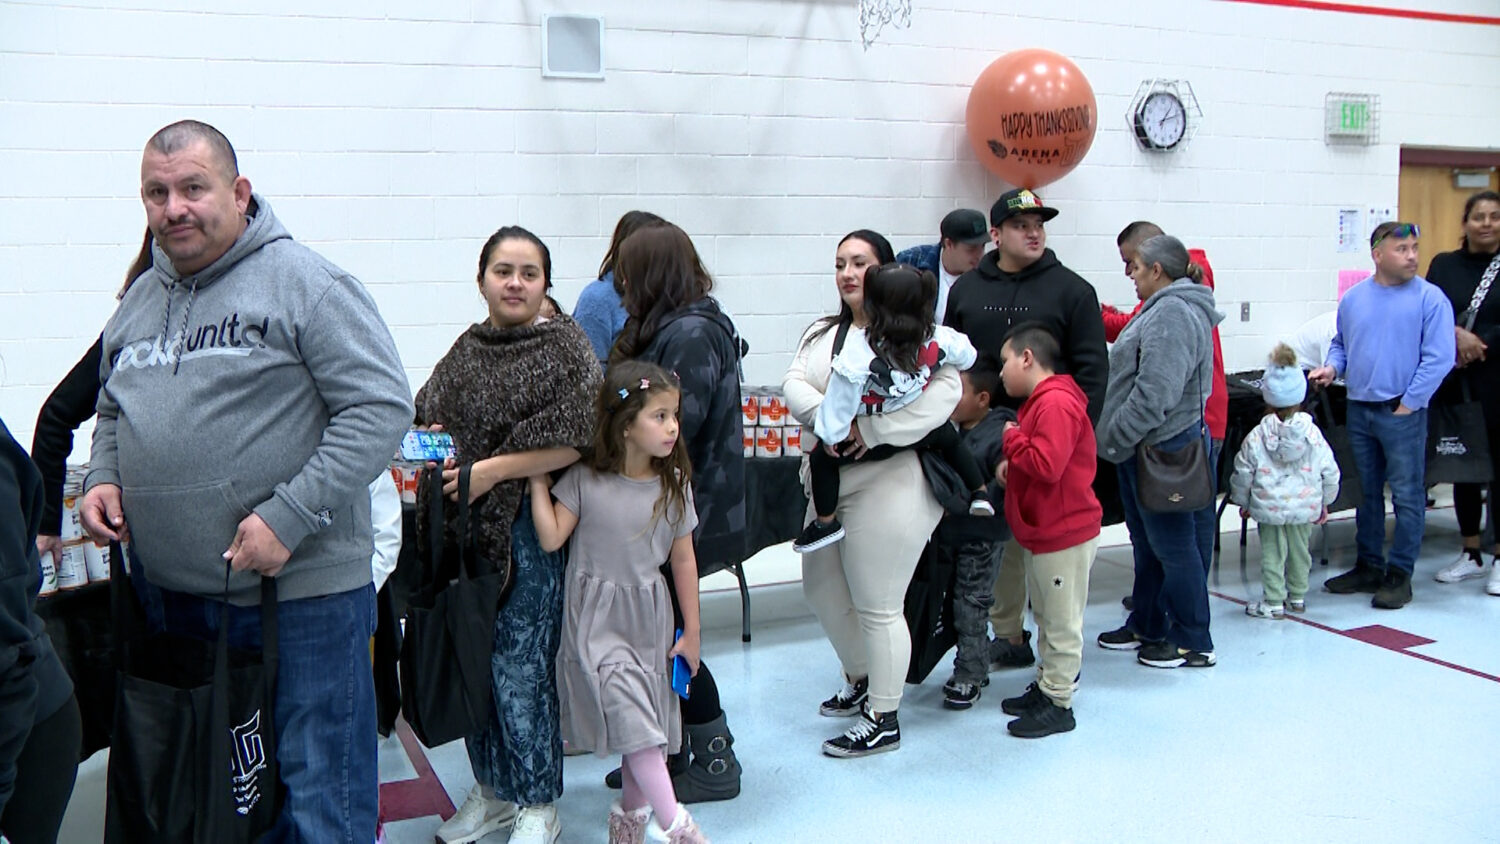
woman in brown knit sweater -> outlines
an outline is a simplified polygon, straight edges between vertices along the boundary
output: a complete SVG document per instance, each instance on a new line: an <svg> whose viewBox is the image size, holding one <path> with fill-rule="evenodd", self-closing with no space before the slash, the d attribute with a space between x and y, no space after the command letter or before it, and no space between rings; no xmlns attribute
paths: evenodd
<svg viewBox="0 0 1500 844"><path fill-rule="evenodd" d="M437 833L442 842L469 842L514 822L511 842L555 842L560 831L553 803L562 791L562 756L555 663L558 650L563 596L561 554L541 551L525 497L528 477L571 465L592 438L594 400L602 376L585 334L567 315L544 319L538 313L550 284L550 252L534 234L518 226L497 230L480 251L478 285L490 313L486 321L470 326L438 364L416 399L417 423L445 429L454 439L456 458L444 473L446 494L456 495L460 465L472 464L469 494L478 520L482 552L496 560L510 559L515 572L513 587L496 620L492 663L494 711L487 729L465 740L477 783L462 807Z"/></svg>

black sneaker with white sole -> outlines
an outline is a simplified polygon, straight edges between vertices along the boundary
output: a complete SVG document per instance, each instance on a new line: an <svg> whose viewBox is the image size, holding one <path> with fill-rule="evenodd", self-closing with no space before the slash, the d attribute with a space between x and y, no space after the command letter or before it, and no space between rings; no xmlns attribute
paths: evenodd
<svg viewBox="0 0 1500 844"><path fill-rule="evenodd" d="M826 755L842 758L855 758L898 749L900 745L900 730L896 712L882 713L877 720L867 708L861 711L859 720L842 735L824 742L821 748Z"/></svg>
<svg viewBox="0 0 1500 844"><path fill-rule="evenodd" d="M943 703L944 707L951 710L965 710L971 708L981 695L981 687L988 684L988 678L978 684L957 681L955 677L950 677L943 687L944 698Z"/></svg>
<svg viewBox="0 0 1500 844"><path fill-rule="evenodd" d="M1135 650L1142 647L1143 641L1132 631L1127 626L1123 626L1118 629L1101 633L1097 639L1098 645L1103 648L1113 650Z"/></svg>
<svg viewBox="0 0 1500 844"><path fill-rule="evenodd" d="M1149 667L1168 669L1183 667L1200 668L1216 665L1216 657L1213 651L1201 652L1181 648L1169 642L1158 642L1142 645L1137 657L1138 662Z"/></svg>
<svg viewBox="0 0 1500 844"><path fill-rule="evenodd" d="M1001 709L1006 714L1014 716L1022 716L1040 704L1049 702L1047 697L1041 692L1037 683L1032 682L1021 695L1001 700Z"/></svg>
<svg viewBox="0 0 1500 844"><path fill-rule="evenodd" d="M991 517L995 515L996 511L986 492L982 490L972 494L968 511L969 516Z"/></svg>
<svg viewBox="0 0 1500 844"><path fill-rule="evenodd" d="M847 533L838 518L834 518L831 522L824 523L815 519L806 526L793 543L793 550L797 553L808 553L817 550L842 540Z"/></svg>
<svg viewBox="0 0 1500 844"><path fill-rule="evenodd" d="M820 714L829 717L849 717L859 714L868 696L868 678L862 678L853 682L846 681L845 685L832 697L822 703L820 707Z"/></svg>

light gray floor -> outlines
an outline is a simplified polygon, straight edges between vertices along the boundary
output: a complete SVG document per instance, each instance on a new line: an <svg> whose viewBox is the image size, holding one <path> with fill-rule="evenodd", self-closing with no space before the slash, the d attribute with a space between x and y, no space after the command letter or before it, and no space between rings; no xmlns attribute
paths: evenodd
<svg viewBox="0 0 1500 844"><path fill-rule="evenodd" d="M736 800L693 807L706 833L716 842L1201 842L1283 840L1329 842L1500 841L1500 598L1486 596L1483 580L1445 586L1433 582L1432 573L1452 560L1457 541L1451 510L1432 512L1412 605L1398 612L1373 610L1366 596L1333 596L1318 590L1323 579L1350 564L1353 521L1332 525L1333 560L1326 570L1315 565L1306 623L1250 619L1236 601L1260 596L1254 527L1245 568L1233 533L1210 585L1217 668L1167 671L1139 667L1131 655L1098 650L1092 637L1124 620L1119 601L1131 582L1129 546L1103 548L1093 572L1076 732L1029 742L1008 737L998 699L1020 691L1032 677L1027 669L996 673L975 710L955 714L939 706L947 665L909 691L901 710L901 750L857 761L822 757L818 745L848 723L818 716L816 705L839 685L837 662L810 616L756 624L753 644L740 644L737 617L706 635L705 656L712 663L745 770L743 795ZM600 781L613 762L578 756L567 761L562 841L603 842L610 793ZM104 753L82 770L63 841L97 841L102 820ZM456 804L473 782L462 747L455 743L428 752L436 773ZM1402 652L1372 645L1337 632L1379 624L1435 641ZM431 841L440 819L434 816L388 824L392 844ZM394 738L382 745L383 780L409 779L414 770ZM482 841L502 844L504 831Z"/></svg>

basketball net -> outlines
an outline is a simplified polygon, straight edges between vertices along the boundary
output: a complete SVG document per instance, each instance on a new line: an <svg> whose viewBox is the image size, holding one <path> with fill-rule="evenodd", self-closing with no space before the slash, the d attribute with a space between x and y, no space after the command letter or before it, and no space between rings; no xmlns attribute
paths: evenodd
<svg viewBox="0 0 1500 844"><path fill-rule="evenodd" d="M867 51L887 25L897 28L909 28L911 23L912 0L858 0L860 29L863 46Z"/></svg>

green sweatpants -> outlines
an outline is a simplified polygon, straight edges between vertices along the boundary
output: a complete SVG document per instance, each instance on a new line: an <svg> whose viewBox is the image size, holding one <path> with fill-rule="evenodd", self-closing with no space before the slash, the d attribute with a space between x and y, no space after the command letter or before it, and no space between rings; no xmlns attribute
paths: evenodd
<svg viewBox="0 0 1500 844"><path fill-rule="evenodd" d="M1261 545L1261 557L1264 601L1274 604L1283 604L1287 599L1302 600L1307 592L1311 560L1309 544L1312 525L1306 523L1282 525L1259 524L1258 529Z"/></svg>

